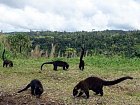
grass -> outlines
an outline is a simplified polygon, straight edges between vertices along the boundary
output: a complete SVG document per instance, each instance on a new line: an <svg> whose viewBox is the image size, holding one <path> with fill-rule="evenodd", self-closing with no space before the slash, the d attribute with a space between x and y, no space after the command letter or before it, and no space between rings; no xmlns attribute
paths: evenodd
<svg viewBox="0 0 140 105"><path fill-rule="evenodd" d="M26 104L35 105L39 103L45 104L64 105L62 104L69 105L123 105L139 105L140 99L139 100L140 94L140 78L139 80L140 74L140 59L136 58L131 59L118 57L107 58L103 56L96 56L92 57L85 57L84 60L86 64L85 67L84 71L80 71L78 68L79 58L77 58L71 59L73 58L67 59L59 58L59 59L67 61L70 65L70 67L68 71L63 71L62 68L59 68L58 71L53 71L53 69L52 65L46 65L43 67L43 71L39 74L41 64L46 61L51 61L51 59L47 59L47 60L43 58L41 59L14 59L14 67L12 68L6 68L0 67L0 101L3 100L0 104L4 104L3 105L8 103L12 105L19 104ZM108 87L104 87L104 96L102 97L94 95L92 91L90 91L90 97L88 100L83 98L78 98L74 99L72 95L72 91L74 86L81 80L93 75L98 76L104 79L111 80L115 79L119 77L129 75L135 78L131 81L132 80L128 80L116 85ZM36 78L42 81L42 83L44 88L44 92L41 98L37 101L34 97L30 96L30 90L26 91L21 94L17 94L16 92L20 89L26 86L31 80ZM9 100L10 101L5 101L5 100Z"/></svg>

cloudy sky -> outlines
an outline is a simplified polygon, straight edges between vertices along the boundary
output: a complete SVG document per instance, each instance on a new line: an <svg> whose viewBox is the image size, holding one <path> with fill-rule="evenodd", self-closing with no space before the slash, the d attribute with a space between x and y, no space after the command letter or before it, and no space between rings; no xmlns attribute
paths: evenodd
<svg viewBox="0 0 140 105"><path fill-rule="evenodd" d="M82 30L87 31L91 31L92 29L99 30L113 29L122 30L135 30L140 29L140 0L0 0L0 30L3 30L4 32L15 31L29 31L30 29L35 30L41 30L62 31L80 31Z"/></svg>

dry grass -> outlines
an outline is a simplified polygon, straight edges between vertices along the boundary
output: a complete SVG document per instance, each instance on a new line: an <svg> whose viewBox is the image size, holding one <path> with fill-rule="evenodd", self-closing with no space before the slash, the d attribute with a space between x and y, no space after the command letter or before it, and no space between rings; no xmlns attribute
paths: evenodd
<svg viewBox="0 0 140 105"><path fill-rule="evenodd" d="M42 72L40 73L39 74L40 69L40 65L46 60L42 59L29 59L25 60L21 59L17 59L19 60L14 60L15 66L12 68L4 68L0 67L0 105L33 105L140 105L140 72L138 69L134 70L129 67L126 66L124 70L116 67L114 71L114 66L105 67L105 68L97 66L98 65L92 65L87 59L87 64L84 71L80 71L78 68L78 59L73 59L75 60L70 59L66 60L70 63L70 67L68 71L63 71L60 67L58 71L54 71L52 70L52 66L48 65L45 65ZM91 76L92 75L98 76L104 79L111 80L115 79L119 77L129 75L134 77L136 79L124 81L122 83L112 86L108 87L104 87L104 95L103 97L95 95L94 95L92 91L90 91L90 98L88 99L84 99L83 97L74 99L72 95L72 91L74 86L81 80L86 78L87 77ZM30 90L24 92L20 94L15 93L20 89L27 85L31 80L36 78L39 79L42 83L44 88L44 92L41 97L40 99L36 99L36 98L30 95ZM129 72L125 69L129 68Z"/></svg>

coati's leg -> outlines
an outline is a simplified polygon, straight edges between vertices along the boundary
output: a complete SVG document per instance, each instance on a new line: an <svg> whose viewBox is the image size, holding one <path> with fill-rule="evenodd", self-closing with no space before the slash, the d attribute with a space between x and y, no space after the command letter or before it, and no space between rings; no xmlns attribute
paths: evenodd
<svg viewBox="0 0 140 105"><path fill-rule="evenodd" d="M83 71L84 67L84 65L82 68Z"/></svg>
<svg viewBox="0 0 140 105"><path fill-rule="evenodd" d="M54 69L52 70L57 70L57 66L55 65L54 64Z"/></svg>
<svg viewBox="0 0 140 105"><path fill-rule="evenodd" d="M79 69L82 70L83 70L82 65L79 65Z"/></svg>
<svg viewBox="0 0 140 105"><path fill-rule="evenodd" d="M103 96L103 89L101 87L100 91L100 95Z"/></svg>
<svg viewBox="0 0 140 105"><path fill-rule="evenodd" d="M79 97L85 92L81 91L80 91L79 95L76 97Z"/></svg>
<svg viewBox="0 0 140 105"><path fill-rule="evenodd" d="M95 91L95 95L98 95L100 93L97 89L97 91Z"/></svg>
<svg viewBox="0 0 140 105"><path fill-rule="evenodd" d="M92 90L95 92L95 95L101 94L99 95L103 96L103 89L98 87L96 90Z"/></svg>
<svg viewBox="0 0 140 105"><path fill-rule="evenodd" d="M63 70L67 70L68 69L66 65L64 67L63 65Z"/></svg>
<svg viewBox="0 0 140 105"><path fill-rule="evenodd" d="M84 70L84 66L83 65L79 65L79 69L82 70Z"/></svg>
<svg viewBox="0 0 140 105"><path fill-rule="evenodd" d="M84 91L86 95L88 99L89 97L89 91L88 90L84 90Z"/></svg>
<svg viewBox="0 0 140 105"><path fill-rule="evenodd" d="M65 66L63 66L63 70L65 70Z"/></svg>
<svg viewBox="0 0 140 105"><path fill-rule="evenodd" d="M81 67L79 63L79 68L81 71Z"/></svg>
<svg viewBox="0 0 140 105"><path fill-rule="evenodd" d="M3 67L7 66L6 67L8 66L8 63L4 62L3 63Z"/></svg>
<svg viewBox="0 0 140 105"><path fill-rule="evenodd" d="M6 68L8 66L7 62L6 64Z"/></svg>

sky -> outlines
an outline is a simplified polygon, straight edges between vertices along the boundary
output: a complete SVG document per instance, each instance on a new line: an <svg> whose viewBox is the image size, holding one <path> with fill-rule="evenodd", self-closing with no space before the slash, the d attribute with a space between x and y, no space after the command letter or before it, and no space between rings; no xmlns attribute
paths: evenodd
<svg viewBox="0 0 140 105"><path fill-rule="evenodd" d="M108 29L109 30L139 30L140 28L140 0L0 0L0 28L3 32L24 31L34 30L43 31L70 31L68 32L83 31L104 30Z"/></svg>

